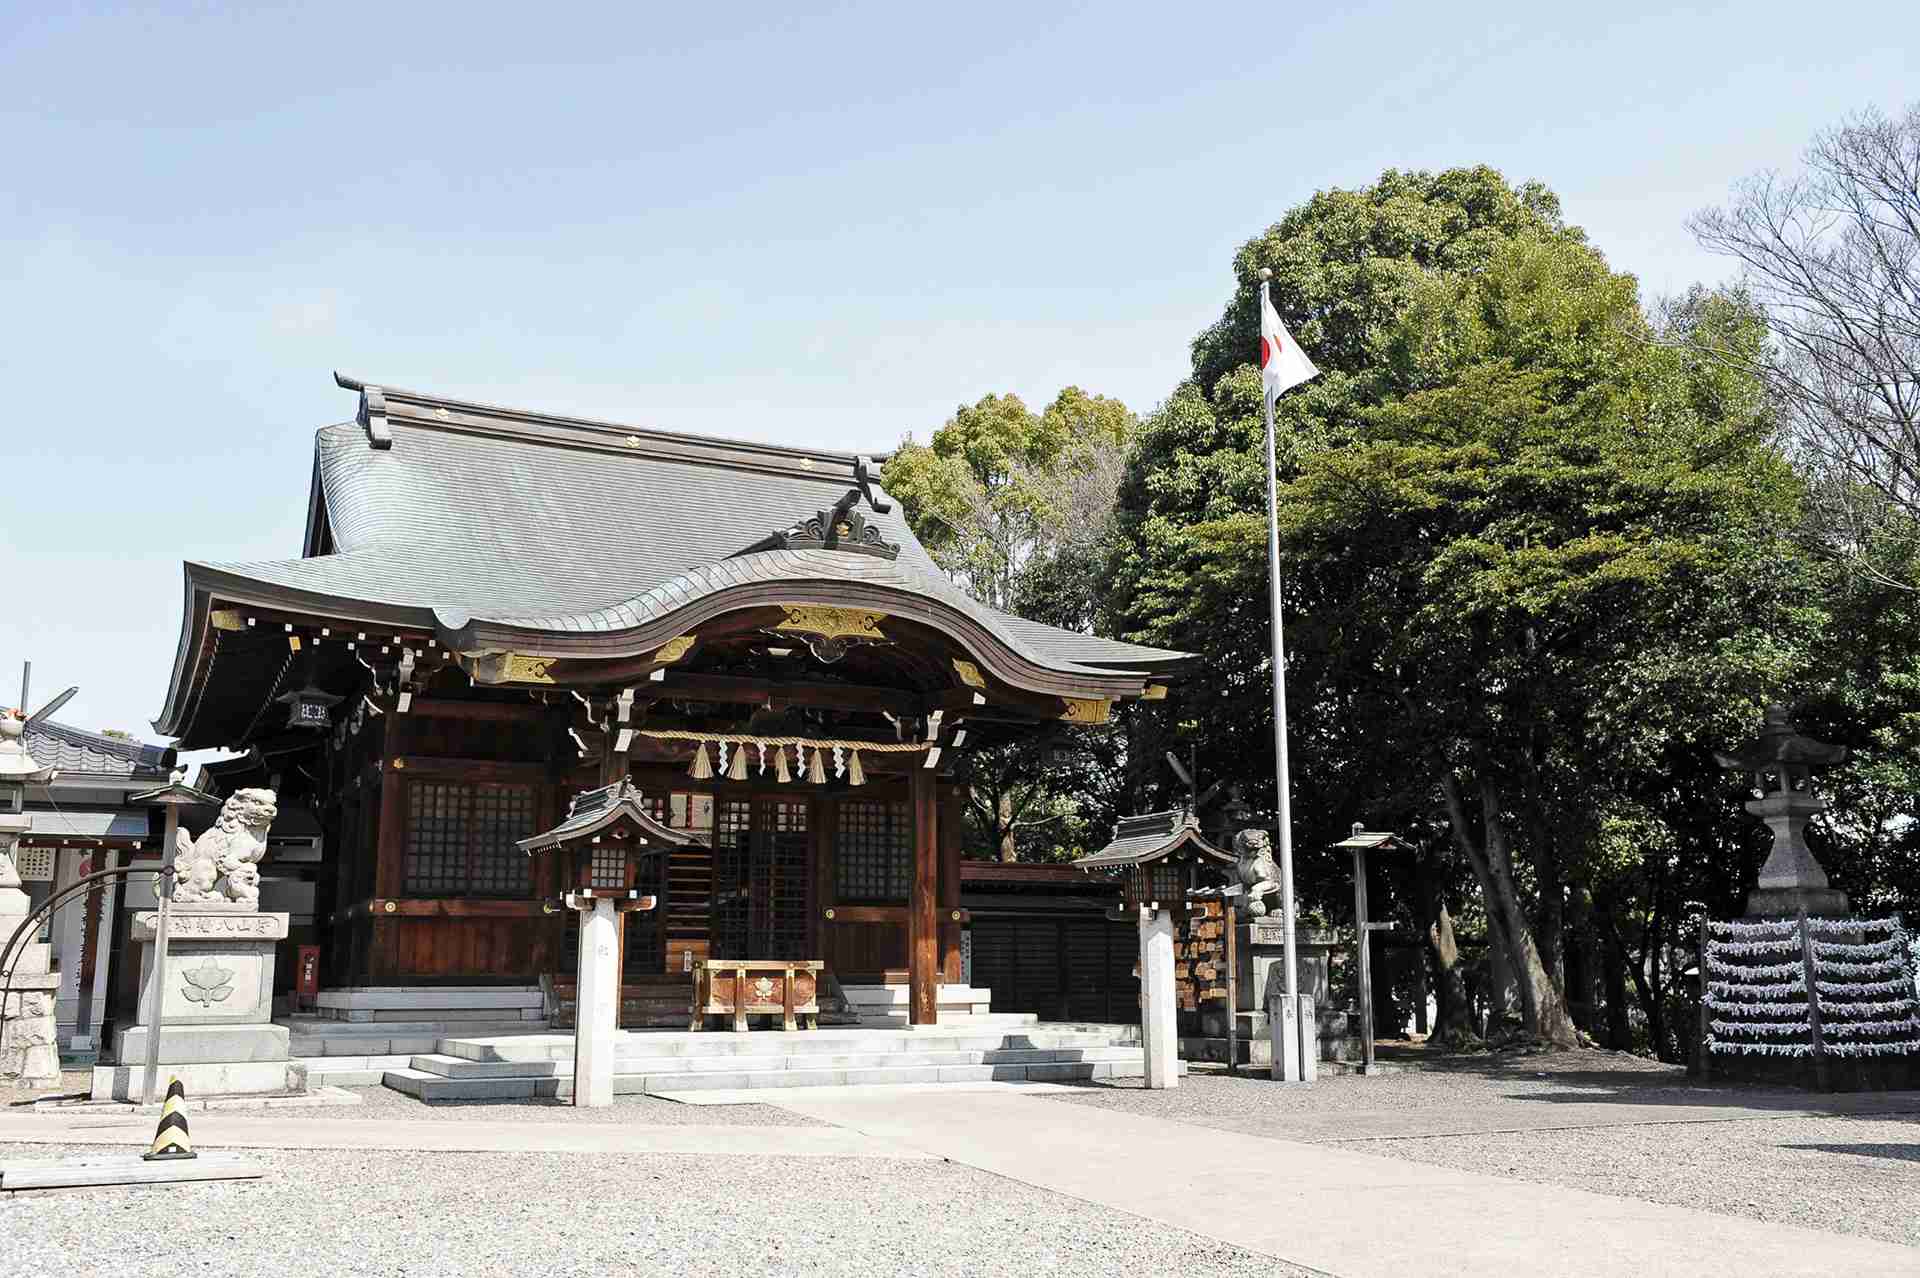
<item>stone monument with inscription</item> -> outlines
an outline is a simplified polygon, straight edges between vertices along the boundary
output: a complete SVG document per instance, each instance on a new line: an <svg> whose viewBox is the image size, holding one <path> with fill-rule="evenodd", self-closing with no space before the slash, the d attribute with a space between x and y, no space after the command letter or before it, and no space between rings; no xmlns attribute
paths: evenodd
<svg viewBox="0 0 1920 1278"><path fill-rule="evenodd" d="M227 798L216 821L196 842L178 832L173 865L175 881L161 1003L159 1059L162 1077L179 1077L191 1096L295 1093L305 1091L305 1069L289 1061L289 1029L271 1023L276 944L288 935L289 914L259 911L259 862L266 849L266 833L277 811L273 790L243 788ZM115 1043L115 1065L95 1067L93 1097L138 1100L155 1010L154 966L157 911L136 912L131 935L141 954L138 1024L120 1030Z"/></svg>

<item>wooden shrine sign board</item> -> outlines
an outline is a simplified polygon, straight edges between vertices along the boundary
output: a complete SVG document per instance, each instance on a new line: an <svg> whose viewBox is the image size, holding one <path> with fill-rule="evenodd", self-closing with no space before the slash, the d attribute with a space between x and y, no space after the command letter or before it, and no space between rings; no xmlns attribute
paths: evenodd
<svg viewBox="0 0 1920 1278"><path fill-rule="evenodd" d="M825 966L822 960L736 960L708 958L694 961L694 985L689 1030L702 1031L706 1017L732 1014L735 1032L746 1032L749 1014L781 1014L785 1031L799 1029L798 1018L804 1016L807 1029L817 1029L819 975Z"/></svg>

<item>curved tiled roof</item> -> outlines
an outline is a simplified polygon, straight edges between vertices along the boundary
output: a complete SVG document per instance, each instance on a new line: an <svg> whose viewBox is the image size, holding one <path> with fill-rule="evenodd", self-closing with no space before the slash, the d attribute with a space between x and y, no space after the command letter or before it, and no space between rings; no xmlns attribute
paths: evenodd
<svg viewBox="0 0 1920 1278"><path fill-rule="evenodd" d="M24 737L27 751L41 767L50 767L70 776L77 774L131 779L166 778L176 757L172 748L116 738L75 728L49 720L33 726Z"/></svg>
<svg viewBox="0 0 1920 1278"><path fill-rule="evenodd" d="M1171 672L1188 656L1067 631L991 610L956 589L908 528L901 508L874 483L860 511L882 539L899 547L894 559L843 550L755 550L773 534L834 506L866 470L853 454L715 440L500 408L341 381L362 392L360 421L319 429L307 556L288 560L188 564L188 610L168 704L156 727L180 732L205 674L194 613L213 597L412 625L449 635L491 625L548 637L563 650L571 637L614 634L745 583L811 582L861 587L925 605L923 614L960 617L1028 665L1068 677Z"/></svg>

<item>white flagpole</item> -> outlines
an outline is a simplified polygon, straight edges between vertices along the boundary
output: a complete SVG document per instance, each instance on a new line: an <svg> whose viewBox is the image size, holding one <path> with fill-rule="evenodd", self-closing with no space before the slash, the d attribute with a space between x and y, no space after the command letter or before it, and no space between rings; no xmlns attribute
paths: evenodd
<svg viewBox="0 0 1920 1278"><path fill-rule="evenodd" d="M1285 1002L1281 1013L1291 1032L1282 1035L1284 1060L1274 1062L1282 1079L1291 1082L1311 1081L1303 1063L1306 1051L1316 1051L1313 1027L1300 1024L1295 909L1282 597L1277 525L1277 457L1273 398L1262 389L1265 428L1268 543L1271 627L1272 697L1276 755L1277 812L1284 934ZM1261 269L1260 299L1262 315L1269 302L1270 269Z"/></svg>

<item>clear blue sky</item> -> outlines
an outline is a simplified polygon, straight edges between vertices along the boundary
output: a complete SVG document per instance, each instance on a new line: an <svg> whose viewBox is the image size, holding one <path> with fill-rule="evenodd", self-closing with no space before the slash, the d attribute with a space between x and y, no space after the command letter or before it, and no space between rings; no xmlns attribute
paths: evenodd
<svg viewBox="0 0 1920 1278"><path fill-rule="evenodd" d="M1365 184L1384 168L1482 163L1551 185L1605 253L1655 295L1726 274L1693 246L1681 222L1747 172L1792 162L1812 132L1869 103L1893 110L1920 93L1920 29L1909 3L1672 5L868 4L796 13L774 5L328 4L116 8L13 2L0 15L0 703L13 701L20 658L34 659L38 689L82 685L64 721L150 733L175 648L184 558L239 559L297 554L315 429L352 412L329 370L417 388L702 432L876 449L937 427L957 403L1002 388L1042 401L1070 382L1149 410L1185 372L1188 342L1226 300L1232 250L1319 187Z"/></svg>

